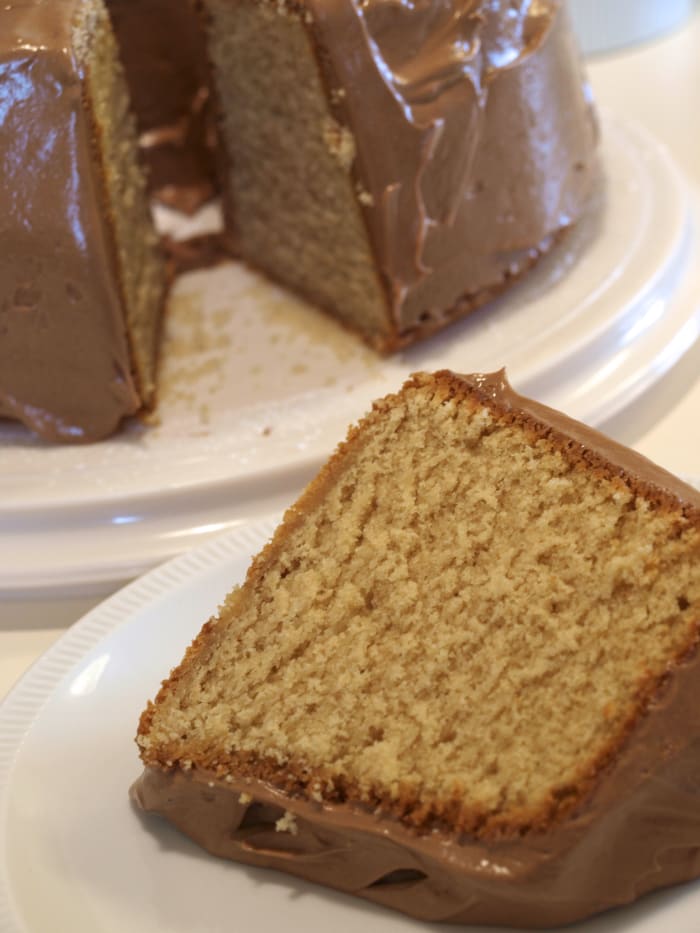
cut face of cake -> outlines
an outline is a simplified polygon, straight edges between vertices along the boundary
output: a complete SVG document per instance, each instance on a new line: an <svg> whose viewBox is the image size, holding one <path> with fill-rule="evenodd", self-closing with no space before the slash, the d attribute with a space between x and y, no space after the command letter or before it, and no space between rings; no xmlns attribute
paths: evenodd
<svg viewBox="0 0 700 933"><path fill-rule="evenodd" d="M105 9L99 0L31 0L6 6L0 12L0 148L3 170L0 174L0 202L3 206L3 221L0 225L0 414L19 419L48 439L88 441L112 433L124 416L151 404L154 394L158 328L165 290L165 270L155 232L151 226L145 180L137 161L137 141L117 49Z"/></svg>
<svg viewBox="0 0 700 933"><path fill-rule="evenodd" d="M697 656L700 616L700 494L634 453L575 422L512 391L503 374L464 376L445 372L415 376L399 393L376 403L285 517L270 543L253 561L243 586L234 589L141 717L137 740L146 770L133 792L142 808L162 813L211 852L255 865L272 866L431 920L538 926L566 923L700 873L700 661Z"/></svg>
<svg viewBox="0 0 700 933"><path fill-rule="evenodd" d="M371 0L204 0L209 19L209 50L221 116L222 145L229 161L223 180L228 220L241 256L271 277L335 315L380 350L389 351L420 338L488 300L528 269L583 212L594 178L596 125L565 10L560 2L444 0L406 4Z"/></svg>

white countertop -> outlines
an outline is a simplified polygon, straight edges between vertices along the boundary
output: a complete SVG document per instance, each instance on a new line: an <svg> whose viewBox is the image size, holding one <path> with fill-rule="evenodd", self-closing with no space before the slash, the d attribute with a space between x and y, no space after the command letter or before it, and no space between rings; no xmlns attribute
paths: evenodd
<svg viewBox="0 0 700 933"><path fill-rule="evenodd" d="M658 41L589 61L588 70L598 101L620 114L625 114L644 126L668 147L686 176L700 189L700 14L698 10L683 30ZM676 473L700 476L700 346L699 342L653 389L603 427L605 431ZM103 598L104 593L95 596L19 604L0 601L0 699L24 672L68 626Z"/></svg>

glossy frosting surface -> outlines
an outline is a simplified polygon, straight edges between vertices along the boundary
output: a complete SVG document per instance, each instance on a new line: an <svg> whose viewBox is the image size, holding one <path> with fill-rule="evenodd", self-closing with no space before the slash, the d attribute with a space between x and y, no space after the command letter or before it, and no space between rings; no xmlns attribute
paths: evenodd
<svg viewBox="0 0 700 933"><path fill-rule="evenodd" d="M4 216L0 229L0 413L23 421L48 439L89 441L112 432L123 416L136 410L140 403L131 371L112 244L105 218L103 187L91 137L93 132L84 102L84 65L75 51L72 31L80 0L14 0L0 9L0 196Z"/></svg>
<svg viewBox="0 0 700 933"><path fill-rule="evenodd" d="M393 0L309 0L307 5L331 66L327 82L341 122L347 123L356 138L358 183L366 193L365 217L388 288L392 313L399 331L442 315L464 296L493 288L530 265L535 253L547 249L555 234L579 218L595 177L596 124L565 10L559 0L422 0L409 4Z"/></svg>
<svg viewBox="0 0 700 933"><path fill-rule="evenodd" d="M356 173L369 233L386 286L394 329L399 336L448 316L464 296L486 295L529 266L560 230L579 217L592 183L596 130L565 16L556 0L438 0L408 4L394 0L307 0L312 25L325 51L329 89L339 120L351 126L357 145ZM73 27L82 0L11 0L0 9L0 202L8 206L0 232L0 414L20 419L49 439L88 440L105 436L141 405L131 367L101 176L85 101L84 66L74 48ZM124 42L134 98L155 162L164 156L167 164L155 187L189 163L192 207L209 192L192 137L207 131L205 110L198 110L204 76L193 5L183 2L146 70L135 10L152 25L166 18L163 0L140 4L112 0L112 13Z"/></svg>

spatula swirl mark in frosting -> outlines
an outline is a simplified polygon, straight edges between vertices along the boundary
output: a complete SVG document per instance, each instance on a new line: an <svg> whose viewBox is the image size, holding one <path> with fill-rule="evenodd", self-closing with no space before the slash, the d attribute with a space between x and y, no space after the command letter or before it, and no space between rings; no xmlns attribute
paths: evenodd
<svg viewBox="0 0 700 933"><path fill-rule="evenodd" d="M445 280L445 305L460 298L456 263L469 264L475 255L483 258L495 250L493 279L505 253L525 241L540 242L576 217L576 211L556 202L531 210L536 177L540 191L542 175L549 174L558 191L571 166L558 164L552 152L539 168L518 163L517 154L522 118L503 107L507 98L510 109L529 93L534 99L559 96L554 75L563 65L548 52L532 66L562 16L560 0L355 0L326 7L314 2L313 16L322 28L348 32L346 43L334 63L348 91L346 103L351 114L366 108L369 99L377 116L357 140L360 173L366 175L373 204L370 221L396 309L416 304L416 315L426 310L421 292L429 279L433 288L437 277ZM484 167L483 148L494 139L494 127L508 128L514 138L504 141L500 169ZM562 200L581 204L581 180L572 179ZM517 91L491 95L501 76ZM518 195L498 193L494 180L497 174L502 184L519 189ZM592 132L578 142L583 152L594 145ZM568 134L567 118L562 118L560 130ZM581 92L581 111L590 106ZM503 166L509 150L514 164Z"/></svg>
<svg viewBox="0 0 700 933"><path fill-rule="evenodd" d="M550 28L554 10L559 5L547 0L526 0L515 3L492 0L486 4L471 0L460 7L450 0L395 0L379 3L374 0L364 0L360 7L379 71L410 123L425 132L424 159L417 187L426 228L439 224L453 224L461 202L453 193L458 189L468 198L474 157L481 138L489 84L501 70L516 66L540 44ZM434 175L430 184L422 185L423 176L429 171Z"/></svg>

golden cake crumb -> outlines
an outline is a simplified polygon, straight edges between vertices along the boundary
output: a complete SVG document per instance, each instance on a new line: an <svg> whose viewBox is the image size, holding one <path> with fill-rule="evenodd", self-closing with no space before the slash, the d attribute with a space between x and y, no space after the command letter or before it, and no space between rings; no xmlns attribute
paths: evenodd
<svg viewBox="0 0 700 933"><path fill-rule="evenodd" d="M398 395L379 401L286 516L270 545L254 560L244 585L231 593L141 721L144 763L193 762L196 768L264 780L316 800L354 800L392 812L411 825L443 824L473 833L516 832L555 820L573 808L621 745L670 669L697 643L700 610L700 510L640 480L557 429L489 395L479 379L443 374L415 376Z"/></svg>

